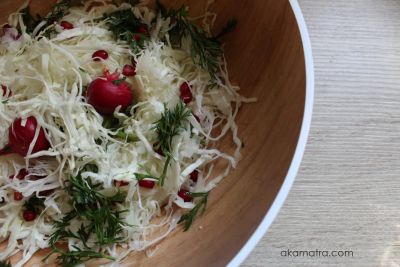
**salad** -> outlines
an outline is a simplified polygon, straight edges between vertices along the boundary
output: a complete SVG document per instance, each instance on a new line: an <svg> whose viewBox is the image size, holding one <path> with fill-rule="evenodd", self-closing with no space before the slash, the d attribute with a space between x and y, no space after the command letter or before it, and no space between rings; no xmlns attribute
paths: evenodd
<svg viewBox="0 0 400 267"><path fill-rule="evenodd" d="M220 38L234 28L236 21L229 21L219 34L212 36L210 30L216 15L208 10L204 16L194 19L188 17L188 6L170 10L158 2L155 9L149 9L146 2L134 1L117 2L64 0L57 3L50 13L43 17L32 16L28 4L18 12L10 15L7 23L3 25L0 43L0 201L0 241L4 243L0 253L0 265L6 266L9 258L20 251L22 256L14 266L22 266L39 250L49 247L61 266L75 266L96 258L109 259L110 264L121 261L132 251L142 251L155 245L181 224L186 232L205 209L210 192L238 163L243 144L239 137L235 118L242 103L253 101L238 95L239 88L230 82ZM218 144L223 138L231 141L233 148L228 151L220 151Z"/></svg>

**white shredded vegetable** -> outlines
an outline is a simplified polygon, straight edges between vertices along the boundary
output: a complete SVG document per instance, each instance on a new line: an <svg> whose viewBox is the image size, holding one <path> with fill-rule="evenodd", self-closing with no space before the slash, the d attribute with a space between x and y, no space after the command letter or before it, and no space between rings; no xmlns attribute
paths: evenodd
<svg viewBox="0 0 400 267"><path fill-rule="evenodd" d="M0 41L0 83L8 88L13 94L0 96L0 144L3 148L8 142L8 130L14 119L34 116L40 126L44 129L51 146L49 150L31 153L36 141L39 127L25 159L13 154L0 156L0 212L0 241L6 240L7 244L0 252L0 260L5 260L18 252L22 252L21 260L14 266L23 266L36 251L49 247L49 237L52 233L54 221L60 220L71 207L64 187L70 176L75 176L89 162L98 166L98 172L83 172L82 177L102 184L104 192L115 188L114 181L130 182L128 186L119 187L127 196L125 202L119 204L121 209L127 209L122 218L130 226L124 226L123 252L116 249L116 245L109 247L105 252L120 261L131 251L142 251L156 244L176 228L180 215L195 206L192 202L186 202L176 194L183 187L192 192L208 192L220 182L238 164L242 143L238 136L235 118L242 103L249 101L238 94L239 88L230 83L225 61L221 62L221 79L217 78L212 87L210 74L192 61L189 49L177 49L159 39L167 35L171 25L169 19L165 20L143 5L134 7L124 4L119 7L109 4L89 9L82 7L72 7L63 20L73 23L74 29L65 30L56 23L55 32L49 37L41 36L44 24L39 24L34 31L38 36L31 35L24 32L19 36L17 29L25 29L21 15L17 13L10 16L8 23L13 28L6 30ZM136 61L136 76L126 79L134 90L135 102L130 116L116 110L114 116L122 121L125 131L136 135L140 141L130 142L113 138L113 131L103 127L103 117L86 101L84 92L89 83L102 75L104 70L120 70L125 64L129 64L132 56ZM148 189L139 186L134 174L148 172L161 175L165 159L153 151L153 145L157 137L153 124L160 119L166 108L172 109L180 102L179 87L184 81L191 85L194 100L188 106L201 122L192 115L181 133L172 140L173 159L168 169L164 185ZM140 53L134 55L126 43L116 40L104 21L98 21L103 12L130 8L148 26L155 20L150 39ZM25 200L34 195L45 199L43 212L33 222L25 222L22 215L24 200L16 202L13 198L14 191L21 192ZM234 148L231 155L219 150L217 144L223 137L231 137ZM108 51L110 58L96 62L92 60L93 52L100 49ZM74 251L74 246L83 248L83 244L78 239L70 238L67 246ZM213 167L217 161L225 162L225 168L216 174ZM23 168L29 173L23 180L13 179ZM193 183L188 177L195 170L199 171L198 183ZM41 196L38 192L47 191L53 192L47 196ZM80 225L76 220L76 228Z"/></svg>

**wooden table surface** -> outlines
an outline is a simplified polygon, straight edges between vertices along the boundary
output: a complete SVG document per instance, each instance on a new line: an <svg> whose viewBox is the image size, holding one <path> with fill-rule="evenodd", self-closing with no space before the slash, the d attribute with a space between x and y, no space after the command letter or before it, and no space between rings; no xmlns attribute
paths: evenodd
<svg viewBox="0 0 400 267"><path fill-rule="evenodd" d="M400 0L299 0L309 29L313 49L316 75L316 94L313 119L309 141L301 167L292 190L278 217L263 239L242 266L308 266L374 266L400 266ZM281 251L288 250L353 250L353 257L283 257Z"/></svg>

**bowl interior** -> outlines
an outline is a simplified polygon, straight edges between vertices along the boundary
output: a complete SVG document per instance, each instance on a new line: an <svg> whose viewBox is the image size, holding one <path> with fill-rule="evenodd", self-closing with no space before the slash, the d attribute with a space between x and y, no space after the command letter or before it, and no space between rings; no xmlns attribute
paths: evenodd
<svg viewBox="0 0 400 267"><path fill-rule="evenodd" d="M243 1L219 0L211 7L218 15L214 29L219 30L229 19L236 18L240 22L235 31L224 37L226 56L232 81L241 86L241 94L247 97L257 97L257 103L243 105L238 116L239 134L245 144L242 153L243 157L237 168L210 194L209 204L204 215L198 218L189 232L178 229L156 247L156 252L153 257L147 257L143 254L132 255L126 262L136 266L222 266L227 264L235 255L250 237L266 214L279 191L288 171L297 143L302 122L305 99L305 66L302 42L295 17L288 1L264 0ZM8 15L22 5L25 0L1 0L0 5L0 21L5 22ZM204 11L207 0L169 1L163 0L164 4L177 6L183 3L189 4L192 14L200 14ZM46 1L32 0L33 10L38 13L44 13L55 1ZM32 262L39 262L48 251L38 252Z"/></svg>

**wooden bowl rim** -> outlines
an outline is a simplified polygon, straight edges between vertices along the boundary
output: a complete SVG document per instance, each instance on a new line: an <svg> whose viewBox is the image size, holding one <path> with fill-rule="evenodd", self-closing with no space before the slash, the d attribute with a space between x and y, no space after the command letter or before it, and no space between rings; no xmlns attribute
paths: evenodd
<svg viewBox="0 0 400 267"><path fill-rule="evenodd" d="M289 0L291 7L296 19L300 33L302 41L305 62L306 76L306 94L302 125L295 152L287 174L281 187L272 205L254 232L250 237L245 244L227 266L232 267L240 266L240 265L255 247L265 234L278 214L286 199L290 191L298 172L305 150L311 125L314 99L314 66L311 43L306 23L299 4L297 0Z"/></svg>

